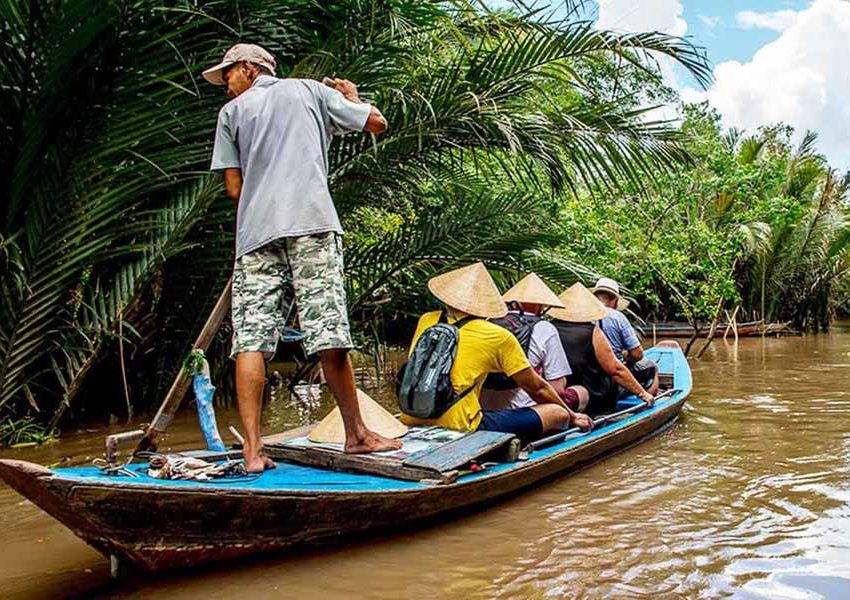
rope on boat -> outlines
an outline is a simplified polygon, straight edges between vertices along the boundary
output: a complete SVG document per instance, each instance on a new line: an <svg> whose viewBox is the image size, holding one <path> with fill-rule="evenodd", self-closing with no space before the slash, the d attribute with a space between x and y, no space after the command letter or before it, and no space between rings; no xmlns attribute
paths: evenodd
<svg viewBox="0 0 850 600"><path fill-rule="evenodd" d="M110 476L122 475L124 476L136 478L141 476L127 467L133 459L133 455L131 455L126 462L122 464L113 464L102 458L96 458L92 460L92 464L106 474Z"/></svg>

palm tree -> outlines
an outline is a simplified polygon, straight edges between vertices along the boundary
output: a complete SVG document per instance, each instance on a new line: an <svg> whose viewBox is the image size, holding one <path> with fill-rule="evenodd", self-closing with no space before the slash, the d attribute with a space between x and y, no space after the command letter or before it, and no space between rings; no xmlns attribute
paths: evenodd
<svg viewBox="0 0 850 600"><path fill-rule="evenodd" d="M207 169L215 113L224 100L200 80L198 73L238 39L261 43L277 55L283 74L302 77L344 76L360 83L362 96L379 104L393 127L384 137L350 136L332 146L331 186L344 220L363 206L390 211L402 222L377 243L354 244L349 253L351 303L358 309L385 286L414 282L459 261L480 257L508 270L534 265L555 279L569 280L579 267L545 255L546 227L517 233L506 227L534 209L534 196L559 190L642 184L644 174L668 170L689 158L674 132L665 124L649 122L630 103L595 99L584 90L575 65L608 54L643 68L642 53L653 52L672 56L705 82L709 73L702 54L685 41L658 33L618 35L576 20L543 24L527 13L493 13L471 2L345 0L337 3L214 0L201 5L181 0L61 0L39 3L10 0L0 5L6 35L0 47L3 76L0 181L4 187L0 250L3 265L0 310L0 413L54 410L71 402L92 366L127 342L138 352L167 346L182 355L198 319L226 278L231 255L230 208ZM143 377L161 380L180 365L159 359ZM573 90L571 102L548 97L551 86ZM480 195L472 202L457 199L459 188ZM476 236L469 233L483 221L491 223ZM166 337L159 327L178 321Z"/></svg>

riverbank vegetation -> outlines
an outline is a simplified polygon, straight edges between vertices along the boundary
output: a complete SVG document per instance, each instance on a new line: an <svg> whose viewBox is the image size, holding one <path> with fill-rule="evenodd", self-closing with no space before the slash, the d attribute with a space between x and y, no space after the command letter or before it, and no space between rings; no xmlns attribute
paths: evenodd
<svg viewBox="0 0 850 600"><path fill-rule="evenodd" d="M796 144L792 128L782 125L766 126L753 133L722 129L718 115L705 105L685 106L681 130L695 163L676 172L661 175L658 187L650 194L627 193L611 198L574 197L563 205L560 222L564 228L564 239L571 240L559 250L600 272L611 273L628 284L647 318L705 323L739 308L738 321L763 319L767 322L788 322L799 330L826 330L838 312L845 310L850 291L850 225L848 209L848 175L836 173L816 151L817 135L810 131Z"/></svg>
<svg viewBox="0 0 850 600"><path fill-rule="evenodd" d="M472 260L484 260L503 286L532 268L558 288L602 273L620 278L639 300L644 313L666 318L704 319L738 304L750 315L822 328L847 295L846 183L816 155L812 137L795 147L786 127L772 126L758 132L725 132L706 107L687 107L684 122L656 120L652 106L676 99L660 80L654 62L661 55L683 66L700 84L709 82L707 58L687 41L657 33L621 34L599 30L581 17L580 1L564 20L550 21L524 10L491 12L479 3L389 0L377 2L194 2L65 0L57 3L9 2L0 7L6 35L0 47L3 82L0 163L3 206L0 229L0 420L28 414L51 430L63 419L108 413L128 417L159 402L228 277L232 260L234 210L217 177L207 172L216 113L226 98L198 75L238 39L260 43L275 54L284 77L346 77L358 83L363 97L381 107L392 127L382 137L350 136L335 141L331 153L331 190L345 226L349 300L358 339L365 350L406 330L411 315L431 304L423 283L434 274ZM222 385L230 379L225 327L209 352Z"/></svg>

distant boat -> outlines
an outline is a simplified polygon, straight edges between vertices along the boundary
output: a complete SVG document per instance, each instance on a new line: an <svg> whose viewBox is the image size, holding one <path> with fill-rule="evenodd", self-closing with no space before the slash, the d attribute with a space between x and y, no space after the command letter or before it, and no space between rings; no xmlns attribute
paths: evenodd
<svg viewBox="0 0 850 600"><path fill-rule="evenodd" d="M684 322L656 322L643 325L637 325L636 329L647 339L651 339L653 335L658 338L667 338L690 337L694 334L694 325ZM737 332L740 337L767 335L786 335L795 333L788 323L770 323L765 325L760 321L741 322L737 324ZM726 323L718 323L713 337L722 337L728 328L729 330L728 336L734 336L734 327ZM698 337L707 337L711 326L707 324L699 324L700 332Z"/></svg>
<svg viewBox="0 0 850 600"><path fill-rule="evenodd" d="M408 461L376 456L358 456L309 447L302 431L275 437L283 441L266 444L267 454L279 461L277 468L256 476L200 482L156 479L147 475L148 463L129 464L133 476L110 475L94 466L49 469L23 460L0 460L0 478L109 558L114 575L131 565L148 571L185 567L300 546L333 543L349 536L373 532L397 532L401 527L468 510L556 476L564 475L661 432L675 421L692 389L691 371L679 346L672 341L646 350L646 356L657 361L665 394L650 409L634 396L620 401L617 413L597 419L597 426L589 434L575 429L531 443L517 456L518 440L513 435L482 431L468 434L430 428L458 437L442 448L408 455ZM490 459L477 452L492 447L492 439L505 438L513 462L485 462ZM357 464L371 473L330 470L352 468ZM484 469L476 469L469 460L477 460ZM485 438L489 447L473 441Z"/></svg>

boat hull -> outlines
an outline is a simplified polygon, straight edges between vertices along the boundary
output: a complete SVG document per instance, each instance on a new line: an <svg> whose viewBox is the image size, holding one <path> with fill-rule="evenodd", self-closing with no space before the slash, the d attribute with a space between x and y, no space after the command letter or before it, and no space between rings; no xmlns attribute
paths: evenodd
<svg viewBox="0 0 850 600"><path fill-rule="evenodd" d="M370 532L394 531L438 516L468 510L573 471L654 434L676 419L690 390L690 374L688 370L686 388L669 400L581 437L533 452L527 461L500 464L485 471L460 477L455 483L440 485L396 481L380 477L340 474L290 465L290 469L303 469L316 483L289 489L153 481L89 474L64 475L63 469L51 470L24 461L0 460L0 477L99 551L121 563L152 571L185 567L307 545L326 544ZM323 485L322 481L345 477L346 486Z"/></svg>
<svg viewBox="0 0 850 600"><path fill-rule="evenodd" d="M681 404L676 404L650 418L638 421L634 425L575 448L515 470L509 470L466 482L386 493L376 492L247 492L243 490L175 491L164 495L160 487L88 485L57 477L50 471L16 461L1 461L0 472L7 482L97 550L148 570L184 567L309 544L328 543L362 532L385 530L498 499L556 475L568 473L652 434L677 416Z"/></svg>

